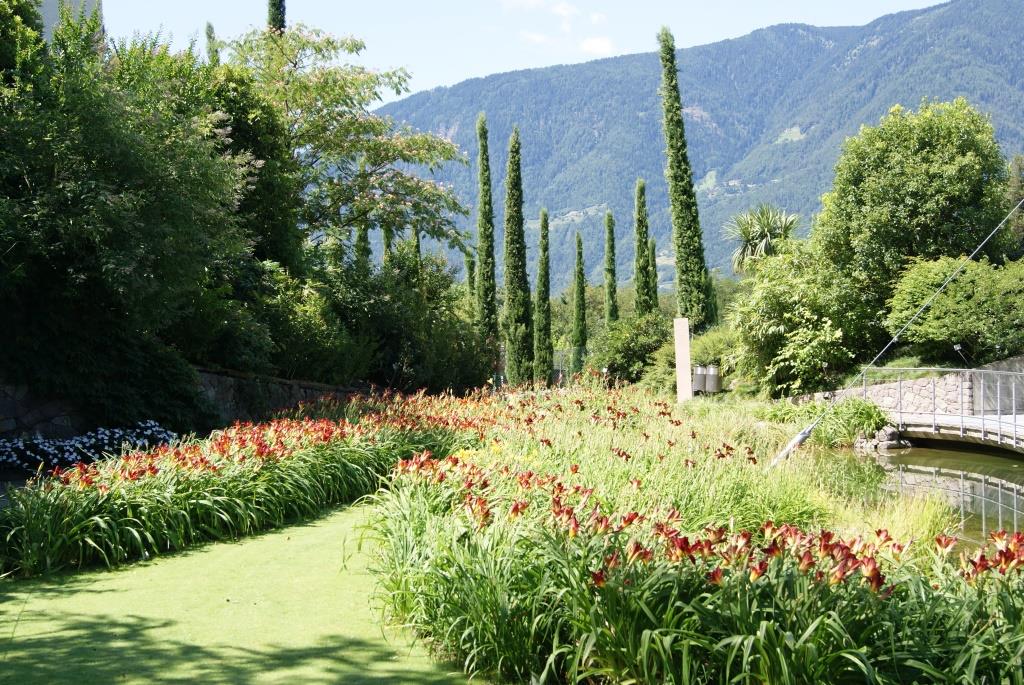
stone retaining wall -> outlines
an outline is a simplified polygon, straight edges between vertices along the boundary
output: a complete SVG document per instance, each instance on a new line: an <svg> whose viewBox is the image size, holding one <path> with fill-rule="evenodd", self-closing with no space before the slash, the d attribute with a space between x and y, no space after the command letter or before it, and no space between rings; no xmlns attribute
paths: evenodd
<svg viewBox="0 0 1024 685"><path fill-rule="evenodd" d="M200 389L210 401L217 412L222 425L228 425L239 420L262 420L278 410L294 406L301 402L313 401L325 395L346 393L349 389L310 382L289 380L204 369L197 369L200 381ZM45 438L67 438L80 434L86 427L72 406L65 402L36 396L28 387L0 384L0 437L18 437L39 436Z"/></svg>
<svg viewBox="0 0 1024 685"><path fill-rule="evenodd" d="M841 391L826 392L800 398L798 401L817 400L828 400L838 396L841 400L850 397L863 398L873 402L886 411L897 411L900 407L900 395L902 391L902 412L910 414L930 414L933 409L933 396L936 414L960 416L961 412L961 397L964 414L972 414L974 406L973 382L972 374L951 373L941 376L874 384Z"/></svg>

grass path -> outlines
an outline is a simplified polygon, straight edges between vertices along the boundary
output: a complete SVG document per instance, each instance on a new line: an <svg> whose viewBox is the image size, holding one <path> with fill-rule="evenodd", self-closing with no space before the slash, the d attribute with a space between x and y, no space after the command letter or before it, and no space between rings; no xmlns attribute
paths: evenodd
<svg viewBox="0 0 1024 685"><path fill-rule="evenodd" d="M366 516L366 508L353 506L317 521L234 543L217 544L113 572L82 573L52 580L17 583L0 581L0 683L36 684L143 683L249 684L254 683L445 685L467 682L455 667L436 664L402 632L381 629L378 615L370 606L373 581L366 568L367 554L356 552L357 526Z"/></svg>

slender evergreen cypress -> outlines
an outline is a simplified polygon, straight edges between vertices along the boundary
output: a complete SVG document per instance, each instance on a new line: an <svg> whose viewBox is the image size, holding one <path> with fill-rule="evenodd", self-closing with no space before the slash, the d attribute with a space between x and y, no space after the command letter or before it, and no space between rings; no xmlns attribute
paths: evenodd
<svg viewBox="0 0 1024 685"><path fill-rule="evenodd" d="M586 285L583 256L582 239L578 231L576 237L576 257L573 286L573 322L571 343L572 347L570 366L570 374L580 373L583 369L583 361L586 352L587 340L585 289Z"/></svg>
<svg viewBox="0 0 1024 685"><path fill-rule="evenodd" d="M476 295L476 321L482 336L490 348L495 359L499 337L496 292L495 252L494 237L494 224L488 144L488 132L485 114L481 113L477 121L477 132L479 149L478 164L479 168L478 211L477 227L478 231Z"/></svg>
<svg viewBox="0 0 1024 685"><path fill-rule="evenodd" d="M361 275L369 275L370 267L372 256L372 252L369 237L369 230L368 225L364 222L360 222L357 228L354 249L355 270Z"/></svg>
<svg viewBox="0 0 1024 685"><path fill-rule="evenodd" d="M475 278L476 262L474 256L468 252L464 257L464 264L466 272L466 279L468 292L474 294L475 299Z"/></svg>
<svg viewBox="0 0 1024 685"><path fill-rule="evenodd" d="M206 43L206 50L209 64L212 66L218 66L220 63L220 47L216 36L214 27L212 23L207 22L205 31Z"/></svg>
<svg viewBox="0 0 1024 685"><path fill-rule="evenodd" d="M269 0L268 5L268 26L272 29L279 32L283 32L286 27L286 15L285 0Z"/></svg>
<svg viewBox="0 0 1024 685"><path fill-rule="evenodd" d="M615 241L615 225L612 212L608 211L605 217L605 260L604 269L605 291L605 321L608 325L618 320L619 316L617 297L617 287Z"/></svg>
<svg viewBox="0 0 1024 685"><path fill-rule="evenodd" d="M529 284L527 273L521 169L521 147L519 130L515 127L510 138L506 183L504 237L504 255L505 295L503 325L506 349L506 376L511 384L516 385L533 381L533 341L532 318Z"/></svg>
<svg viewBox="0 0 1024 685"><path fill-rule="evenodd" d="M550 276L549 243L549 222L547 210L542 208L540 216L540 234L538 271L535 298L534 329L534 381L543 387L549 385L553 375L553 345L551 335Z"/></svg>
<svg viewBox="0 0 1024 685"><path fill-rule="evenodd" d="M654 238L650 238L648 244L648 266L647 285L647 297L653 304L652 312L658 311L658 274L656 256L656 243Z"/></svg>
<svg viewBox="0 0 1024 685"><path fill-rule="evenodd" d="M649 249L649 223L646 199L645 183L643 179L637 179L635 190L635 209L634 213L635 231L635 261L634 270L635 306L636 316L643 316L652 312L657 308L656 296L653 300L650 296L650 283L651 279Z"/></svg>
<svg viewBox="0 0 1024 685"><path fill-rule="evenodd" d="M664 128L667 150L666 176L668 188L672 226L672 240L676 265L675 282L677 316L688 317L692 328L699 331L710 323L711 313L707 299L708 270L706 266L697 203L687 149L677 70L674 39L668 28L662 28L658 36L663 73L661 90L664 112Z"/></svg>

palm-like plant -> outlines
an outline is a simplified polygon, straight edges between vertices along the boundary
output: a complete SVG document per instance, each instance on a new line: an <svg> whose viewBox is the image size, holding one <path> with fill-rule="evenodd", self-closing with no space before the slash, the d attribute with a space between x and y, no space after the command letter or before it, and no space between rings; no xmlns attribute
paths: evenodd
<svg viewBox="0 0 1024 685"><path fill-rule="evenodd" d="M779 243L790 238L799 222L799 215L789 213L770 204L762 204L754 209L735 215L724 227L725 236L739 243L732 256L732 264L735 272L742 272L749 263L754 260L776 253Z"/></svg>

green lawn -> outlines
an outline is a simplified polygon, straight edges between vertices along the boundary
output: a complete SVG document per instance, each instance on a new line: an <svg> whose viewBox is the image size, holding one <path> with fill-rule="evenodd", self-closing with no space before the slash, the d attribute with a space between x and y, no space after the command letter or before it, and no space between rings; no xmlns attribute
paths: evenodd
<svg viewBox="0 0 1024 685"><path fill-rule="evenodd" d="M366 568L366 554L357 552L358 526L367 512L362 506L334 513L312 524L292 527L236 543L222 543L113 572L93 572L34 582L0 582L0 683L149 683L153 682L234 683L450 684L467 682L455 666L435 664L421 645L412 645L406 634L381 627L378 613L370 606L374 584Z"/></svg>

